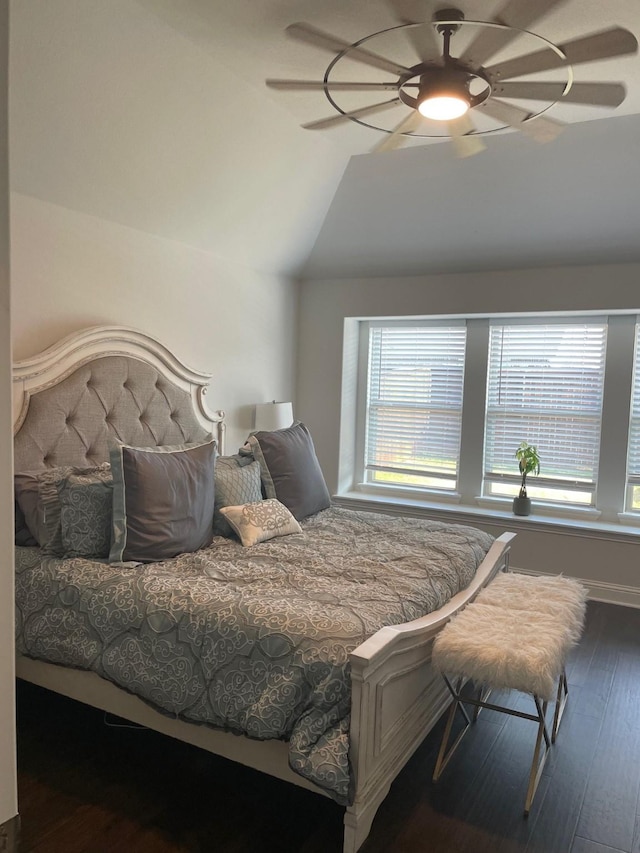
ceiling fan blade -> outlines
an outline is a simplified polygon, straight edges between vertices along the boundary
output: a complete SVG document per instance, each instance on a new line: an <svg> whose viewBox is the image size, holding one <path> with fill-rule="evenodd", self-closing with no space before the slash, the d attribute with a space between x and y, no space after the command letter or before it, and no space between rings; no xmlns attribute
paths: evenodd
<svg viewBox="0 0 640 853"><path fill-rule="evenodd" d="M537 72L544 71L564 66L568 64L573 65L637 52L638 42L634 35L623 28L613 27L613 28L557 45L566 54L566 61L550 48L516 58L490 67L486 69L488 74L501 80L506 80Z"/></svg>
<svg viewBox="0 0 640 853"><path fill-rule="evenodd" d="M459 137L469 133L472 133L475 129L468 112L458 118L448 121L446 124L449 135Z"/></svg>
<svg viewBox="0 0 640 853"><path fill-rule="evenodd" d="M552 141L564 130L564 125L556 121L543 116L532 117L530 112L492 97L474 109L484 112L492 118L506 125L516 128L539 142L547 142Z"/></svg>
<svg viewBox="0 0 640 853"><path fill-rule="evenodd" d="M451 140L458 158L464 158L473 156L485 150L487 145L475 134L473 135L453 136Z"/></svg>
<svg viewBox="0 0 640 853"><path fill-rule="evenodd" d="M514 29L505 29L489 27L482 28L477 36L460 57L462 61L469 62L476 66L482 65L504 47L520 35L520 30L527 29L536 21L544 17L549 11L566 3L566 0L511 0L498 13L494 19L496 23L504 24Z"/></svg>
<svg viewBox="0 0 640 853"><path fill-rule="evenodd" d="M561 82L535 82L511 82L499 83L494 87L493 93L503 98L528 99L542 101L562 101L580 104L613 107L617 107L623 102L626 95L626 89L624 85L619 83L574 83L568 93L564 95L565 84Z"/></svg>
<svg viewBox="0 0 640 853"><path fill-rule="evenodd" d="M396 106L401 103L399 97L394 99L376 104L357 109L345 114L339 113L330 117L307 123L301 126L306 129L322 129L334 126L347 121L353 118L358 118L386 110Z"/></svg>
<svg viewBox="0 0 640 853"><path fill-rule="evenodd" d="M404 31L408 40L410 41L420 62L439 63L442 61L443 46L439 40L435 31L431 23L417 23L413 26L407 26ZM406 21L407 25L415 22Z"/></svg>
<svg viewBox="0 0 640 853"><path fill-rule="evenodd" d="M474 133L475 128L468 113L447 123L447 128L457 156L461 158L472 156L484 150L486 146L481 138Z"/></svg>
<svg viewBox="0 0 640 853"><path fill-rule="evenodd" d="M326 85L330 90L353 91L381 91L385 90L394 91L398 90L398 83L393 81L377 83L371 82L337 82L327 81ZM305 91L324 90L325 86L325 81L284 80L278 79L266 79L266 85L270 88L281 90L293 90Z"/></svg>
<svg viewBox="0 0 640 853"><path fill-rule="evenodd" d="M422 120L422 116L416 110L412 110L402 121L393 128L392 132L384 137L372 150L372 152L379 153L395 149L401 145L404 140L404 134L409 133L417 129Z"/></svg>
<svg viewBox="0 0 640 853"><path fill-rule="evenodd" d="M420 62L428 62L432 63L439 62L442 57L442 43L430 21L423 4L417 0L386 0L396 20L403 25L417 24L421 26L408 26L404 31L407 38L411 43Z"/></svg>
<svg viewBox="0 0 640 853"><path fill-rule="evenodd" d="M353 48L350 43L322 31L305 23L295 23L286 28L287 34L299 40L304 41L322 49L337 54L349 49L348 56L352 59L360 62L389 72L398 76L410 73L409 69L383 57L360 48Z"/></svg>

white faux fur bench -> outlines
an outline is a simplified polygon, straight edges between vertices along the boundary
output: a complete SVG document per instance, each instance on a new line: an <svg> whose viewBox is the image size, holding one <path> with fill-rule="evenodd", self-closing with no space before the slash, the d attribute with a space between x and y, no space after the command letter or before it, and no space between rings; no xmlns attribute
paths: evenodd
<svg viewBox="0 0 640 853"><path fill-rule="evenodd" d="M568 694L565 665L568 650L580 639L585 611L586 590L577 581L563 577L536 577L507 573L499 576L480 593L475 600L449 622L434 641L433 665L441 672L453 698L433 778L438 779L471 723L463 704L474 705L473 722L482 708L488 708L539 722L525 805L525 816L529 811L550 746L555 740ZM532 695L537 712L530 714L487 702L492 689L515 689ZM447 748L457 708L467 721L465 727L447 752ZM546 727L547 703L556 699L551 738ZM462 687L469 678L479 688L475 696L461 696Z"/></svg>

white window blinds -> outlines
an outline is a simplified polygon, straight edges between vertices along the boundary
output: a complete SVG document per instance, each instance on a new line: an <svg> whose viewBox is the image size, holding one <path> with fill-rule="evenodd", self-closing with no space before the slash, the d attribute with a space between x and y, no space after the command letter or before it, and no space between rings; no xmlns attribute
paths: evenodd
<svg viewBox="0 0 640 853"><path fill-rule="evenodd" d="M527 481L527 492L538 499L577 504L593 504L598 468L607 325L603 322L568 322L554 324L492 324L490 338L484 462L485 475L484 494L516 494L519 479L515 451L522 440L537 446L541 460L541 474Z"/></svg>
<svg viewBox="0 0 640 853"><path fill-rule="evenodd" d="M640 325L636 325L632 398L631 405L627 473L627 496L626 507L627 511L640 512Z"/></svg>
<svg viewBox="0 0 640 853"><path fill-rule="evenodd" d="M466 329L464 323L441 325L394 325L369 328L369 364L365 448L366 479L371 482L455 490L460 448Z"/></svg>

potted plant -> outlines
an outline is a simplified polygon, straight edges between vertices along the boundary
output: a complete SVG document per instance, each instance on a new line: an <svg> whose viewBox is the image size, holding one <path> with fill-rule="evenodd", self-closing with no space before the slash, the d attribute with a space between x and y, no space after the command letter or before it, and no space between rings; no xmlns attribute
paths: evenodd
<svg viewBox="0 0 640 853"><path fill-rule="evenodd" d="M518 496L513 499L513 511L515 515L524 516L529 516L531 509L531 500L527 497L526 482L527 474L539 474L540 470L540 460L537 448L523 440L517 449L515 455L518 461L521 478L521 483Z"/></svg>

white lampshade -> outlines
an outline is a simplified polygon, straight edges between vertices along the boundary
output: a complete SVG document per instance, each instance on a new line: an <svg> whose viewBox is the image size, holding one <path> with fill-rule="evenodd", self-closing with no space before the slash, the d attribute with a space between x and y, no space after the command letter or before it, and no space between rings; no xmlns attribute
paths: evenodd
<svg viewBox="0 0 640 853"><path fill-rule="evenodd" d="M291 402L278 402L274 401L268 403L256 404L255 409L255 425L254 427L256 431L269 431L281 429L291 426L293 422L293 411Z"/></svg>

